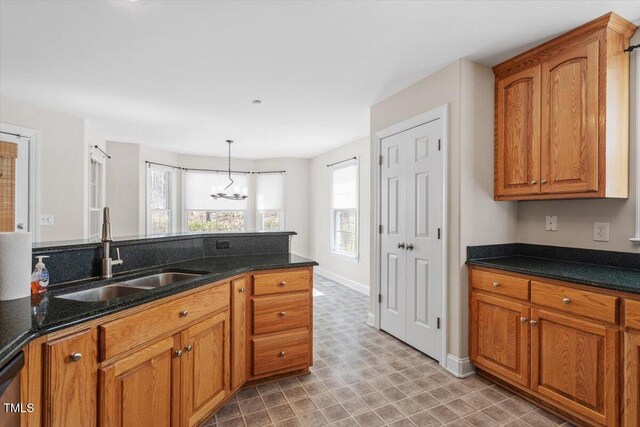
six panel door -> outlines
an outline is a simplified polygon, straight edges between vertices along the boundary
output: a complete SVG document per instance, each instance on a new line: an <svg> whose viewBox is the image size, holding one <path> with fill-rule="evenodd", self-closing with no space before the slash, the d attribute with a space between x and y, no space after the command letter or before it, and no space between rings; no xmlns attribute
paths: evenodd
<svg viewBox="0 0 640 427"><path fill-rule="evenodd" d="M525 386L529 385L529 346L530 342L529 307L525 304L472 291L471 298L471 331L470 356L473 363L481 367L512 380Z"/></svg>
<svg viewBox="0 0 640 427"><path fill-rule="evenodd" d="M47 405L44 412L45 426L97 426L97 392L98 386L97 363L97 329L90 329L45 344L44 349L45 388L44 401Z"/></svg>
<svg viewBox="0 0 640 427"><path fill-rule="evenodd" d="M495 193L496 197L503 196L532 195L540 193L540 138L541 82L540 65L519 72L497 81L496 94L496 107L497 123L496 136Z"/></svg>
<svg viewBox="0 0 640 427"><path fill-rule="evenodd" d="M542 102L544 106L542 120L541 174L541 193L584 193L598 190L598 155L599 63L599 39L594 36L554 55L546 62L542 63Z"/></svg>
<svg viewBox="0 0 640 427"><path fill-rule="evenodd" d="M183 354L181 368L181 387L183 391L181 411L182 425L187 426L197 425L201 421L230 393L230 338L229 311L225 310L210 318L194 325L181 333L181 341Z"/></svg>
<svg viewBox="0 0 640 427"><path fill-rule="evenodd" d="M531 352L532 390L544 395L600 424L609 425L617 425L618 415L618 403L616 397L618 385L618 376L619 334L617 330L595 322L579 319L575 317L545 310L532 308Z"/></svg>
<svg viewBox="0 0 640 427"><path fill-rule="evenodd" d="M179 337L168 337L148 346L141 350L100 370L100 413L101 427L180 426L178 404L180 385L179 371L180 367L179 346ZM71 425L84 425L82 424L67 424Z"/></svg>

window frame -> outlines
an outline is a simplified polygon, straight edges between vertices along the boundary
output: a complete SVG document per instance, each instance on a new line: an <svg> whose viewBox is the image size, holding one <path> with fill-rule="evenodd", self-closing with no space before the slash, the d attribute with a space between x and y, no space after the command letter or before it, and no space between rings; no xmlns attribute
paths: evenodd
<svg viewBox="0 0 640 427"><path fill-rule="evenodd" d="M175 196L173 193L173 182L174 178L173 174L174 172L173 168L169 168L152 164L148 164L146 175L146 230L147 235L154 235L169 234L173 232L174 211L173 206L173 199ZM168 209L151 209L150 204L150 200L151 180L152 170L169 174L168 175L167 196L167 203ZM168 229L166 233L152 233L152 211L164 211L168 211Z"/></svg>
<svg viewBox="0 0 640 427"><path fill-rule="evenodd" d="M100 227L102 219L101 212L106 204L106 163L105 158L94 154L94 153L91 149L89 155L88 172L87 195L87 223L86 234L89 239L99 238L101 231ZM100 188L99 192L100 200L97 207L92 207L92 191L93 177L91 165L94 162L100 166L100 182L99 184ZM97 212L98 220L98 227L95 234L91 234L91 225L92 213L94 213Z"/></svg>
<svg viewBox="0 0 640 427"><path fill-rule="evenodd" d="M360 246L359 247L360 239L360 176L359 157L349 161L334 165L330 169L330 202L329 206L330 220L330 252L358 264L359 260ZM334 171L345 168L355 166L356 170L355 176L356 198L355 218L356 222L355 227L355 253L351 254L346 252L340 251L336 249L336 212L345 209L334 209L333 201L334 185Z"/></svg>

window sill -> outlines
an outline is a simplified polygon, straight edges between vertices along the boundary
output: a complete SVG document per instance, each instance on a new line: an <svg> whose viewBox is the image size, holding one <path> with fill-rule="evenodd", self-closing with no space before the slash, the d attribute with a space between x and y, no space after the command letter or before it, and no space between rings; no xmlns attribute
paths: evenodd
<svg viewBox="0 0 640 427"><path fill-rule="evenodd" d="M630 238L630 240L633 244L640 245L640 237L633 237L635 238Z"/></svg>
<svg viewBox="0 0 640 427"><path fill-rule="evenodd" d="M359 259L358 255L351 255L333 250L329 252L346 260L355 263L359 263Z"/></svg>

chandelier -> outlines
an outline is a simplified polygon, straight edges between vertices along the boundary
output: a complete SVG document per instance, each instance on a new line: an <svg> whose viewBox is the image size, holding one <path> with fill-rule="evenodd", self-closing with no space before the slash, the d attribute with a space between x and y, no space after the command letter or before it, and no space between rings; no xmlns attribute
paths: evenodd
<svg viewBox="0 0 640 427"><path fill-rule="evenodd" d="M212 191L211 197L215 199L239 200L243 200L249 197L245 194L240 194L240 192L230 193L225 192L235 183L231 176L231 145L233 142L233 140L225 140L228 144L228 172L229 184L225 187L216 193Z"/></svg>

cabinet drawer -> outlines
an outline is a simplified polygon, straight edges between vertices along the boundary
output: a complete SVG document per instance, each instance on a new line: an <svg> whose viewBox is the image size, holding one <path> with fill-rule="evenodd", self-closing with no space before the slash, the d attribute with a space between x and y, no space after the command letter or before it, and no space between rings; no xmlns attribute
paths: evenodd
<svg viewBox="0 0 640 427"><path fill-rule="evenodd" d="M640 330L640 301L636 300L629 299L625 299L625 325L626 327Z"/></svg>
<svg viewBox="0 0 640 427"><path fill-rule="evenodd" d="M165 303L160 304L102 325L100 327L100 347L101 360L105 360L135 347L145 342L186 325L201 317L219 310L229 305L230 299L229 282L207 290L199 292Z"/></svg>
<svg viewBox="0 0 640 427"><path fill-rule="evenodd" d="M522 278L485 271L473 269L471 275L471 282L474 289L480 290L523 300L529 300L529 280Z"/></svg>
<svg viewBox="0 0 640 427"><path fill-rule="evenodd" d="M304 331L284 333L266 337L257 337L252 339L253 355L253 374L258 375L293 368L300 368L309 366L310 359L309 331Z"/></svg>
<svg viewBox="0 0 640 427"><path fill-rule="evenodd" d="M253 311L254 315L253 330L254 334L260 334L280 331L310 326L309 309L309 292L255 297L253 301Z"/></svg>
<svg viewBox="0 0 640 427"><path fill-rule="evenodd" d="M565 312L610 323L617 323L617 311L618 297L572 288L542 282L532 281L531 286L531 299L533 303L548 307Z"/></svg>
<svg viewBox="0 0 640 427"><path fill-rule="evenodd" d="M261 295L310 290L310 281L309 270L304 270L298 270L255 274L253 275L254 295Z"/></svg>

